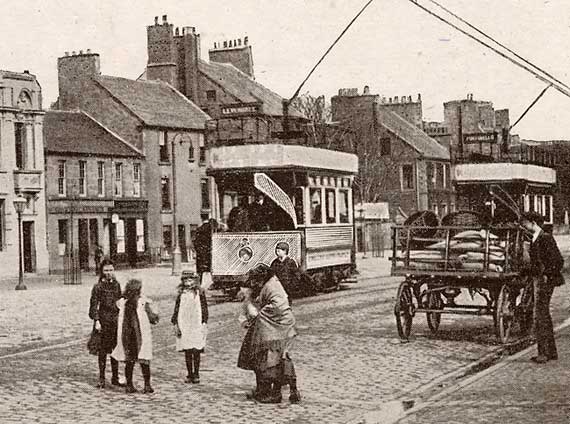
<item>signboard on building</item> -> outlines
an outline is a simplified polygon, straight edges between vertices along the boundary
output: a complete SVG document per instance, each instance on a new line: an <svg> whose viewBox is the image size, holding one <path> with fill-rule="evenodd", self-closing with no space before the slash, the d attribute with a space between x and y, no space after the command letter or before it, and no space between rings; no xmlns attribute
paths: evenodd
<svg viewBox="0 0 570 424"><path fill-rule="evenodd" d="M497 135L496 131L491 133L480 133L464 134L463 139L464 144L469 144L490 143L497 143Z"/></svg>
<svg viewBox="0 0 570 424"><path fill-rule="evenodd" d="M256 113L257 111L257 106L236 106L232 107L222 107L221 111L223 115L251 113Z"/></svg>

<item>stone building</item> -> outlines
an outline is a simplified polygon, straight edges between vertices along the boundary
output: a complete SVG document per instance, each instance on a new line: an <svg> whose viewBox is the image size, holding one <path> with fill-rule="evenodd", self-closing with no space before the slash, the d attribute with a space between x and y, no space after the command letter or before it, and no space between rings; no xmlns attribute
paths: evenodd
<svg viewBox="0 0 570 424"><path fill-rule="evenodd" d="M450 137L449 146L452 163L461 162L475 162L496 161L508 157L508 147L510 140L508 133L510 125L508 109L495 110L492 102L473 100L473 94L469 94L466 99L449 101L444 103L444 125L447 129Z"/></svg>
<svg viewBox="0 0 570 424"><path fill-rule="evenodd" d="M88 50L58 58L59 98L57 104L59 110L82 110L146 157L142 178L148 203L147 222L148 247L154 257L170 258L176 239L180 247L183 261L189 259L190 233L211 213L210 196L210 185L205 173L206 160L204 134L206 122L210 117L174 87L163 81L144 81L101 75L99 55Z"/></svg>
<svg viewBox="0 0 570 424"><path fill-rule="evenodd" d="M193 27L174 28L173 24L168 23L167 16L163 16L162 24L155 17L155 24L147 27L148 43L148 64L143 78L150 80L162 80L176 88L212 117L212 131L208 140L208 144L235 144L277 142L276 134L283 131L283 98L254 80L252 48L247 37L215 44L214 48L209 50L209 61L201 60L200 36ZM295 108L289 107L289 131L301 131L308 121Z"/></svg>
<svg viewBox="0 0 570 424"><path fill-rule="evenodd" d="M42 130L44 115L42 108L42 99L41 88L35 76L26 71L22 73L0 71L0 247L0 260L2 264L2 277L17 277L19 268L18 263L19 258L18 219L13 202L16 196L21 195L27 199L27 206L22 215L22 241L23 271L29 273L43 273L48 271L48 259L46 243L46 224L44 178L44 159Z"/></svg>
<svg viewBox="0 0 570 424"><path fill-rule="evenodd" d="M48 247L51 273L61 272L64 268L64 261L74 252L83 270L94 269L95 265L94 253L97 245L102 247L104 254L114 259L116 263L134 266L138 263L148 261L151 252L147 249L148 205L146 189L147 185L144 179L146 162L143 154L83 111L47 111L44 123L45 145Z"/></svg>
<svg viewBox="0 0 570 424"><path fill-rule="evenodd" d="M355 195L359 202L365 203L388 202L390 207L390 219L398 221L418 210L432 209L441 216L455 209L455 199L452 186L449 153L447 149L425 133L421 128L423 124L421 109L421 97L416 103L408 96L404 96L403 102L396 97L387 101L379 96L371 94L366 86L363 94L359 95L357 89L340 89L338 95L331 98L332 110L332 119L352 127L357 134L358 144L356 148L359 159L359 173Z"/></svg>

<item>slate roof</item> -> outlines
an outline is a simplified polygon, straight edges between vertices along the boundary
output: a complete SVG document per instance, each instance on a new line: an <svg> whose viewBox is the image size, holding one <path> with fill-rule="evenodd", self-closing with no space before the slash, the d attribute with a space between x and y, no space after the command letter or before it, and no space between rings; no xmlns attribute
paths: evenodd
<svg viewBox="0 0 570 424"><path fill-rule="evenodd" d="M197 106L167 83L160 81L153 81L133 80L124 78L107 76L98 76L95 80L114 97L147 125L154 127L163 127L177 129L204 129L206 120L212 119Z"/></svg>
<svg viewBox="0 0 570 424"><path fill-rule="evenodd" d="M199 61L198 69L205 76L219 85L227 92L238 99L239 103L261 103L262 107L261 112L267 115L274 116L283 116L282 103L282 97L257 82L231 64L227 63L223 63ZM289 113L291 117L305 118L303 114L290 106Z"/></svg>
<svg viewBox="0 0 570 424"><path fill-rule="evenodd" d="M425 158L435 159L450 160L450 154L448 149L429 136L423 131L394 112L378 106L378 123L401 139L412 147Z"/></svg>
<svg viewBox="0 0 570 424"><path fill-rule="evenodd" d="M144 157L139 151L132 147L117 135L113 133L84 112L78 111L47 111L44 117L43 127L45 148L48 153L70 154L96 156L139 157Z"/></svg>

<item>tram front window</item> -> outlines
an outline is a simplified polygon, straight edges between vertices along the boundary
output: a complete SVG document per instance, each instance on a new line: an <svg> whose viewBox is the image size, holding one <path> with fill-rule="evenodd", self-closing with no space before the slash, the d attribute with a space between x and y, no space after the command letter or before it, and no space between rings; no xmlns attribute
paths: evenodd
<svg viewBox="0 0 570 424"><path fill-rule="evenodd" d="M339 211L340 223L349 223L349 194L347 190L342 190L340 191L339 192Z"/></svg>
<svg viewBox="0 0 570 424"><path fill-rule="evenodd" d="M311 207L310 210L311 214L310 219L311 224L322 224L322 216L321 193L321 189L311 189L310 192Z"/></svg>
<svg viewBox="0 0 570 424"><path fill-rule="evenodd" d="M326 203L326 223L328 224L336 222L336 218L335 195L335 189L328 189L325 191L326 197L325 195Z"/></svg>

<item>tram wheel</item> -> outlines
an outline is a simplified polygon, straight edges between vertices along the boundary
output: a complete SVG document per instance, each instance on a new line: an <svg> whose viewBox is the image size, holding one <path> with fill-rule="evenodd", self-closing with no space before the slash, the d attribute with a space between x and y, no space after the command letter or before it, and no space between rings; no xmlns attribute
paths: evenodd
<svg viewBox="0 0 570 424"><path fill-rule="evenodd" d="M443 310L444 305L442 297L440 292L432 292L427 293L427 305L428 309L432 309ZM437 333L441 320L441 313L431 312L427 312L426 315L428 326L432 333Z"/></svg>
<svg viewBox="0 0 570 424"><path fill-rule="evenodd" d="M414 311L412 291L410 285L406 280L399 285L396 301L394 308L394 312L396 320L398 334L401 339L407 341L410 335Z"/></svg>
<svg viewBox="0 0 570 424"><path fill-rule="evenodd" d="M507 284L503 284L498 295L495 305L494 316L495 314L495 331L501 343L505 344L508 342L515 315L514 304L512 297L512 291Z"/></svg>

